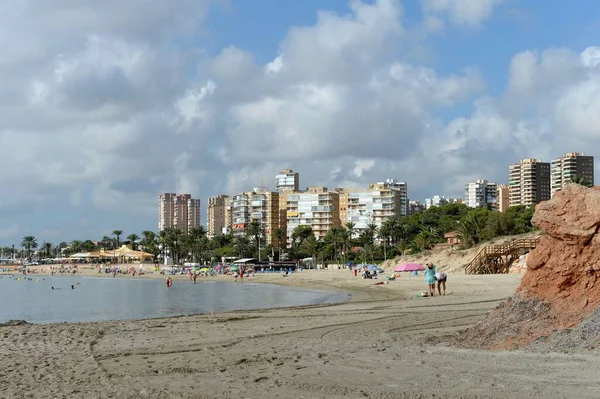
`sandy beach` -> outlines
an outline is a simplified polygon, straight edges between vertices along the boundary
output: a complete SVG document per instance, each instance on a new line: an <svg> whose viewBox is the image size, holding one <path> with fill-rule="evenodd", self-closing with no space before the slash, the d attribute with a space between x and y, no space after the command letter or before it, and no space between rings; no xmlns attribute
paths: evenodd
<svg viewBox="0 0 600 399"><path fill-rule="evenodd" d="M344 291L353 294L351 302L334 305L222 313L149 320L70 324L4 326L0 328L0 398L367 398L597 398L600 391L600 357L595 353L543 353L531 351L484 351L460 349L449 344L443 337L474 325L499 303L513 293L521 278L519 274L478 276L450 275L446 297L408 299L408 275L387 285L373 286L373 281L356 278L347 269L299 272L287 278L276 275L257 276L253 281ZM411 279L415 293L424 290L422 275ZM174 284L192 284L182 278Z"/></svg>

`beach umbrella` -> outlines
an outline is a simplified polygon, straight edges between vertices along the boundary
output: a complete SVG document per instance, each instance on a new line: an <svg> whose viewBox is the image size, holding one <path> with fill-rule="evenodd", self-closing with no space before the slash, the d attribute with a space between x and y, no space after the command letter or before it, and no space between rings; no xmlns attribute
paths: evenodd
<svg viewBox="0 0 600 399"><path fill-rule="evenodd" d="M367 270L372 271L377 271L375 272L379 273L383 272L383 269L382 269L376 265L368 264L370 265L366 265Z"/></svg>
<svg viewBox="0 0 600 399"><path fill-rule="evenodd" d="M410 272L409 277L409 296L412 297L411 281L412 279L412 272L417 271L425 270L425 267L420 264L414 263L408 263L401 265L397 266L394 270L396 272Z"/></svg>

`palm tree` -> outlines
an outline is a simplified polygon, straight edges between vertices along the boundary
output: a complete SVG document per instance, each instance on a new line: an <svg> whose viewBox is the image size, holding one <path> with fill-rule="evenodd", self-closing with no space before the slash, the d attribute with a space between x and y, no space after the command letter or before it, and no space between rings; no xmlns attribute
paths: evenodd
<svg viewBox="0 0 600 399"><path fill-rule="evenodd" d="M82 247L82 242L78 240L73 240L70 245L70 252L73 253L77 253Z"/></svg>
<svg viewBox="0 0 600 399"><path fill-rule="evenodd" d="M379 228L375 223L368 223L367 226L366 230L367 236L370 240L369 244L373 244L377 236L377 235Z"/></svg>
<svg viewBox="0 0 600 399"><path fill-rule="evenodd" d="M260 223L256 221L252 221L248 226L247 230L247 234L248 236L253 238L254 242L257 247L258 254L258 258L260 261L260 240L263 235L263 231L262 227Z"/></svg>
<svg viewBox="0 0 600 399"><path fill-rule="evenodd" d="M53 257L52 256L53 248L53 244L46 242L44 242L42 246L42 251L44 255L44 257L49 258Z"/></svg>
<svg viewBox="0 0 600 399"><path fill-rule="evenodd" d="M161 231L161 239L166 250L168 249L173 259L174 263L179 263L181 256L182 251L185 237L182 230L175 228L167 228Z"/></svg>
<svg viewBox="0 0 600 399"><path fill-rule="evenodd" d="M424 230L415 236L415 237L413 241L416 246L422 251L429 249L433 246L434 242L434 238L428 230Z"/></svg>
<svg viewBox="0 0 600 399"><path fill-rule="evenodd" d="M275 237L277 241L278 253L278 259L281 260L281 255L282 245L285 241L286 236L286 232L281 228L277 228L275 231Z"/></svg>
<svg viewBox="0 0 600 399"><path fill-rule="evenodd" d="M478 244L481 240L486 228L487 222L484 218L483 214L472 212L470 212L459 222L457 232L458 230L458 236L463 246L470 247Z"/></svg>
<svg viewBox="0 0 600 399"><path fill-rule="evenodd" d="M141 244L144 251L153 254L153 260L156 265L157 262L157 258L160 253L160 249L158 244L158 240L156 234L152 231L147 230L142 232L142 239Z"/></svg>
<svg viewBox="0 0 600 399"><path fill-rule="evenodd" d="M203 260L203 256L208 246L208 240L206 236L206 230L203 226L199 226L199 227L191 229L188 234L186 241L186 248L191 255L194 261L198 261Z"/></svg>
<svg viewBox="0 0 600 399"><path fill-rule="evenodd" d="M316 239L314 235L309 237L304 239L300 246L301 251L310 254L313 260L313 263L316 269L318 261L317 256L319 252L322 247L322 243Z"/></svg>
<svg viewBox="0 0 600 399"><path fill-rule="evenodd" d="M131 249L134 250L136 250L137 245L137 241L141 238L137 235L138 234L132 233L128 235L127 238L129 240Z"/></svg>
<svg viewBox="0 0 600 399"><path fill-rule="evenodd" d="M38 246L36 238L33 236L25 236L22 241L21 246L25 249L26 253L26 259L30 259L31 250L37 248Z"/></svg>
<svg viewBox="0 0 600 399"><path fill-rule="evenodd" d="M573 175L569 178L568 179L568 183L577 184L587 187L592 187L593 183L589 181L589 180L582 176L577 175Z"/></svg>
<svg viewBox="0 0 600 399"><path fill-rule="evenodd" d="M251 255L253 251L253 246L250 240L247 236L240 236L235 239L235 242L234 247L238 256L242 258L242 257L246 257Z"/></svg>
<svg viewBox="0 0 600 399"><path fill-rule="evenodd" d="M348 237L351 239L353 238L356 231L356 224L353 222L347 222L345 225L346 230L347 228L348 233Z"/></svg>
<svg viewBox="0 0 600 399"><path fill-rule="evenodd" d="M105 249L113 249L114 247L114 239L111 238L107 236L103 236L100 243L100 246Z"/></svg>
<svg viewBox="0 0 600 399"><path fill-rule="evenodd" d="M119 248L120 246L120 237L123 233L123 231L121 230L115 230L111 233L116 237L116 247Z"/></svg>
<svg viewBox="0 0 600 399"><path fill-rule="evenodd" d="M346 229L339 227L332 227L327 233L325 237L327 241L333 245L334 251L334 260L338 260L338 245L344 241L344 236L346 232Z"/></svg>

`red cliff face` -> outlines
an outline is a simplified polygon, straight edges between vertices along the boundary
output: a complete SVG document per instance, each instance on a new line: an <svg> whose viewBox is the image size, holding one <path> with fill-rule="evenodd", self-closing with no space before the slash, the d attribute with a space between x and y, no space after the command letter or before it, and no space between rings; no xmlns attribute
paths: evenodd
<svg viewBox="0 0 600 399"><path fill-rule="evenodd" d="M554 198L537 206L532 222L535 226L545 231L547 235L542 237L536 249L529 254L527 265L528 269L517 292L530 295L551 303L553 312L559 312L561 324L568 326L580 321L600 304L600 285L598 281L600 274L600 236L598 232L600 225L600 188L588 188L575 184L570 184L556 194Z"/></svg>
<svg viewBox="0 0 600 399"><path fill-rule="evenodd" d="M502 349L521 347L533 342L549 341L554 332L575 327L594 312L600 305L600 246L600 188L589 188L571 183L555 195L553 199L537 205L532 224L546 232L535 249L527 257L527 270L515 295L489 314L485 320L460 336L460 343L465 346Z"/></svg>

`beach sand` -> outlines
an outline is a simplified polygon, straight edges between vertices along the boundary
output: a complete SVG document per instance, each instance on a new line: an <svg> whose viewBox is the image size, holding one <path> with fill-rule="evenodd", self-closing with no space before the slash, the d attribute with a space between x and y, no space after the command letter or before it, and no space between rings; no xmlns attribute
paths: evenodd
<svg viewBox="0 0 600 399"><path fill-rule="evenodd" d="M446 297L408 299L408 275L386 285L374 286L372 280L363 280L346 270L299 272L285 278L280 275L266 275L252 278L252 282L268 282L308 288L339 290L353 293L352 301L344 304L233 312L148 320L71 324L5 326L0 328L0 398L295 398L597 398L600 391L600 358L597 353L538 353L531 351L490 352L455 348L439 338L476 324L501 301L512 294L520 281L520 275L469 276L450 275ZM422 276L412 277L412 287L416 293L425 290ZM192 284L184 278L174 284Z"/></svg>

